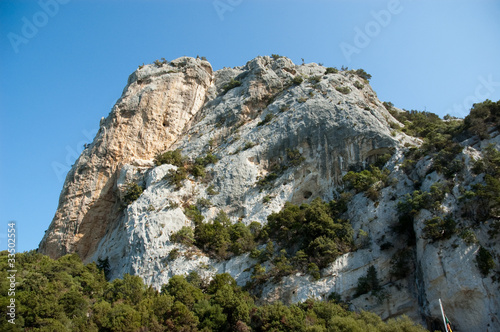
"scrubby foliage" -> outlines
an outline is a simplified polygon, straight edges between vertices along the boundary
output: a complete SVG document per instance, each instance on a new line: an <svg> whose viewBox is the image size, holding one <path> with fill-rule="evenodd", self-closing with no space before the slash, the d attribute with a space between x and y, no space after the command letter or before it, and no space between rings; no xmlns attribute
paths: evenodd
<svg viewBox="0 0 500 332"><path fill-rule="evenodd" d="M488 250L481 246L480 247L476 256L476 259L477 265L480 271L482 276L485 277L489 274L491 270L495 268L495 263L492 255Z"/></svg>
<svg viewBox="0 0 500 332"><path fill-rule="evenodd" d="M298 149L292 149L286 148L284 161L280 164L274 165L269 173L265 177L261 177L257 180L256 185L262 189L271 186L273 182L289 168L299 166L305 159L299 151Z"/></svg>
<svg viewBox="0 0 500 332"><path fill-rule="evenodd" d="M363 69L357 69L354 73L361 78L367 81L369 81L370 80L372 76L369 74Z"/></svg>
<svg viewBox="0 0 500 332"><path fill-rule="evenodd" d="M350 88L346 86L341 86L343 87L336 87L335 89L343 94L348 94L352 91L351 90Z"/></svg>
<svg viewBox="0 0 500 332"><path fill-rule="evenodd" d="M287 203L282 210L269 216L267 225L263 229L257 221L247 225L240 222L232 224L228 216L221 210L213 221L205 223L201 214L196 206L192 206L186 209L185 214L195 223L193 244L212 257L220 260L224 260L236 255L251 251L251 256L262 262L271 261L272 269L256 279L264 280L270 277L278 278L296 271L303 271L319 278L319 269L325 267L334 261L338 256L354 249L353 240L353 231L349 222L339 217L346 209L346 202L342 200L327 203L318 198L311 203L299 206ZM190 231L184 228L172 237L179 243L190 244L189 236L184 235ZM257 250L257 245L267 243L265 249ZM275 244L281 249L277 252ZM257 268L254 273L260 273Z"/></svg>
<svg viewBox="0 0 500 332"><path fill-rule="evenodd" d="M312 203L299 206L287 203L280 212L271 214L268 218L268 222L261 232L261 237L268 237L277 243L283 248L287 248L286 256L295 262L294 267L304 270L309 263L314 263L320 268L324 268L340 255L353 250L353 231L349 222L339 218L340 214L345 211L343 202L332 201L328 204L317 197Z"/></svg>
<svg viewBox="0 0 500 332"><path fill-rule="evenodd" d="M479 136L481 139L490 138L489 131L492 128L499 130L500 118L500 100L496 102L492 102L491 100L487 100L481 103L474 104L468 116L464 120L464 129L468 131L470 134Z"/></svg>
<svg viewBox="0 0 500 332"><path fill-rule="evenodd" d="M163 286L159 292L145 285L140 277L125 274L123 278L107 282L94 263L85 266L75 253L55 260L32 251L17 254L16 269L24 272L17 275L16 308L16 325L11 324L5 319L0 320L0 331L56 331L60 332L129 331L314 331L338 330L386 332L393 331L420 332L426 330L404 316L384 322L377 315L367 312L355 313L347 311L345 307L332 301L325 302L312 300L289 306L278 303L257 306L250 295L239 287L229 274L218 274L210 281L204 280L194 271L188 277L174 276ZM7 274L7 252L3 250L0 254L0 277L4 284ZM6 293L8 287L2 286L0 304L5 308L9 299Z"/></svg>
<svg viewBox="0 0 500 332"><path fill-rule="evenodd" d="M197 179L206 177L205 167L210 164L214 164L219 160L215 155L208 153L203 157L196 158L194 162L188 161L186 157L183 156L180 149L165 152L156 156L154 161L157 166L164 164L170 164L178 167L176 170L172 169L167 173L164 179L174 186L175 190L182 188L182 183L188 176L190 174Z"/></svg>
<svg viewBox="0 0 500 332"><path fill-rule="evenodd" d="M413 252L409 247L398 250L391 259L391 264L390 275L396 279L402 279L408 276L412 272L413 258Z"/></svg>
<svg viewBox="0 0 500 332"><path fill-rule="evenodd" d="M129 205L140 197L144 190L144 188L140 186L136 183L135 182L131 182L126 185L125 194L123 198L123 202L127 207Z"/></svg>
<svg viewBox="0 0 500 332"><path fill-rule="evenodd" d="M387 183L389 172L388 170L381 170L377 167L372 165L369 168L360 172L349 171L343 178L343 182L347 185L347 189L354 189L357 193L366 191L376 183L381 181L381 187L384 187Z"/></svg>
<svg viewBox="0 0 500 332"><path fill-rule="evenodd" d="M179 190L182 186L182 182L186 179L187 179L187 170L183 167L179 167L176 169L170 169L166 175L165 175L164 179L174 186L175 190Z"/></svg>
<svg viewBox="0 0 500 332"><path fill-rule="evenodd" d="M230 90L237 87L241 86L241 82L232 78L227 84L223 86L223 90L225 94L226 93Z"/></svg>
<svg viewBox="0 0 500 332"><path fill-rule="evenodd" d="M302 76L298 75L296 76L292 79L292 83L296 85L300 85L303 81L304 80Z"/></svg>
<svg viewBox="0 0 500 332"><path fill-rule="evenodd" d="M358 279L358 283L356 288L356 292L354 296L357 297L363 294L366 294L370 292L374 295L378 295L381 292L382 288L380 284L380 280L378 278L377 271L373 265L368 268L366 275Z"/></svg>
<svg viewBox="0 0 500 332"><path fill-rule="evenodd" d="M326 67L325 74L334 74L338 73L338 69L334 67L328 67L327 69Z"/></svg>
<svg viewBox="0 0 500 332"><path fill-rule="evenodd" d="M195 224L194 236L195 240L195 245L212 257L221 260L228 259L233 256L252 250L255 246L255 235L249 227L239 222L232 225L229 218L225 212L220 210L215 219L210 223L205 223L199 222Z"/></svg>
<svg viewBox="0 0 500 332"><path fill-rule="evenodd" d="M456 223L451 216L448 216L444 218L438 217L434 217L428 220L424 223L425 227L423 228L424 238L429 239L433 242L440 240L449 239L456 231Z"/></svg>
<svg viewBox="0 0 500 332"><path fill-rule="evenodd" d="M484 182L474 185L473 190L465 193L463 197L465 201L464 212L467 216L479 221L484 221L490 219L500 220L500 152L491 144L483 150L483 158L475 163L473 170L477 175L484 174Z"/></svg>
<svg viewBox="0 0 500 332"><path fill-rule="evenodd" d="M180 167L184 166L185 159L182 155L180 149L177 149L173 151L168 151L157 155L154 160L156 166L159 166L163 164L171 164L175 166Z"/></svg>

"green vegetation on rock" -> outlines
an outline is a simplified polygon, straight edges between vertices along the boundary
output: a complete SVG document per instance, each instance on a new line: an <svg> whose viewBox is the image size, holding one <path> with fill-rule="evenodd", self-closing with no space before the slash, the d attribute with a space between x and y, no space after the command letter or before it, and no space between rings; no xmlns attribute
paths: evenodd
<svg viewBox="0 0 500 332"><path fill-rule="evenodd" d="M17 275L16 298L16 325L10 324L5 318L0 321L0 331L56 331L60 332L135 331L332 331L340 330L361 331L397 331L418 332L427 331L404 316L384 322L376 315L368 312L354 313L347 310L344 306L331 301L308 300L303 303L286 306L279 302L263 305L256 305L252 297L240 288L229 274L216 274L211 281L202 279L196 272L190 273L188 277L174 276L158 291L145 285L140 277L125 274L123 278L107 282L102 271L93 263L84 265L76 254L65 256L55 260L32 251L16 254L16 269L24 272ZM7 252L3 250L0 254L0 280L7 280ZM5 308L9 300L6 287L2 287L1 305Z"/></svg>

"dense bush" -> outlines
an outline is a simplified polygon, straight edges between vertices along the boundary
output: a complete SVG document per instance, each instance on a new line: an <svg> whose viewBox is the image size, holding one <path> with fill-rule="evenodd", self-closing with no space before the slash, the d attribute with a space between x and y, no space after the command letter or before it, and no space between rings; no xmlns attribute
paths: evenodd
<svg viewBox="0 0 500 332"><path fill-rule="evenodd" d="M239 86L241 86L241 82L232 78L231 79L227 84L223 86L223 90L225 94L226 93L230 90Z"/></svg>
<svg viewBox="0 0 500 332"><path fill-rule="evenodd" d="M380 282L377 275L377 271L373 265L368 268L366 275L358 279L358 283L356 288L356 292L354 296L357 297L363 294L366 294L370 292L374 295L378 295L381 290Z"/></svg>
<svg viewBox="0 0 500 332"><path fill-rule="evenodd" d="M176 169L170 169L163 179L167 180L171 185L173 185L176 191L183 187L182 186L182 182L186 179L188 174L186 169L183 167L179 167Z"/></svg>
<svg viewBox="0 0 500 332"><path fill-rule="evenodd" d="M178 167L182 167L184 166L185 158L182 156L180 148L176 150L172 151L168 151L164 153L160 154L157 155L154 160L156 166L159 166L163 164L171 164Z"/></svg>
<svg viewBox="0 0 500 332"><path fill-rule="evenodd" d="M345 86L341 87L336 87L335 89L343 94L348 94L352 91L351 90L349 87Z"/></svg>
<svg viewBox="0 0 500 332"><path fill-rule="evenodd" d="M326 69L325 74L334 74L338 73L338 69L334 67L329 67L327 68Z"/></svg>
<svg viewBox="0 0 500 332"><path fill-rule="evenodd" d="M472 217L480 221L484 221L491 218L498 219L500 216L500 153L492 143L484 149L482 160L477 161L473 169L477 173L485 173L484 183L479 183L474 186L472 191L467 192L464 196L465 204L464 209L467 213L469 217Z"/></svg>
<svg viewBox="0 0 500 332"><path fill-rule="evenodd" d="M495 268L495 263L492 255L488 250L481 246L478 251L477 255L476 256L476 262L482 276L485 277L489 274L491 270Z"/></svg>
<svg viewBox="0 0 500 332"><path fill-rule="evenodd" d="M302 251L307 255L307 259L309 263L315 263L318 267L323 268L332 262L340 255L353 249L353 231L349 222L339 218L340 210L342 209L341 204L335 201L328 203L323 202L319 198L314 200L311 204L304 204L299 207L290 203L286 203L284 208L280 212L271 214L268 218L268 222L261 232L275 241L283 248L288 248L288 255L292 257Z"/></svg>
<svg viewBox="0 0 500 332"><path fill-rule="evenodd" d="M180 243L188 246L193 245L194 241L194 233L192 228L187 226L183 226L180 230L174 233L170 236L171 241L178 243Z"/></svg>
<svg viewBox="0 0 500 332"><path fill-rule="evenodd" d="M361 78L367 81L369 81L370 80L372 76L365 71L366 70L361 69L357 69L354 73Z"/></svg>
<svg viewBox="0 0 500 332"><path fill-rule="evenodd" d="M159 292L145 285L140 277L127 275L108 283L95 264L84 265L77 255L68 255L55 260L32 251L16 254L16 270L25 272L17 274L16 303L16 325L11 324L5 319L0 320L0 331L56 331L60 332L129 331L301 331L351 330L356 331L398 331L417 332L425 330L405 317L385 323L376 315L366 312L358 314L348 311L341 305L331 302L308 300L304 303L288 306L277 303L257 306L250 295L239 287L229 274L218 274L208 283L203 281L197 273L193 272L188 277L174 276ZM0 280L7 280L7 252L3 250L0 254ZM1 288L0 304L5 308L9 300L6 287Z"/></svg>
<svg viewBox="0 0 500 332"><path fill-rule="evenodd" d="M289 168L292 167L299 166L305 159L299 151L298 149L292 149L286 148L284 161L280 164L274 165L270 172L264 177L260 177L256 182L256 186L261 188L261 190L266 187L271 186L273 182Z"/></svg>
<svg viewBox="0 0 500 332"><path fill-rule="evenodd" d="M303 81L304 80L302 76L298 75L296 76L292 79L292 83L296 85L300 85Z"/></svg>
<svg viewBox="0 0 500 332"><path fill-rule="evenodd" d="M500 129L499 125L500 121L500 101L494 102L487 100L481 103L474 104L471 110L469 115L464 119L464 129L470 133L470 134L479 136L481 139L490 138L488 131L492 128Z"/></svg>
<svg viewBox="0 0 500 332"><path fill-rule="evenodd" d="M364 85L359 82L360 81L355 81L354 84L355 87L360 90L364 88Z"/></svg>
<svg viewBox="0 0 500 332"><path fill-rule="evenodd" d="M242 253L250 251L256 247L255 234L250 227L239 222L232 225L229 218L225 212L220 210L215 219L210 223L196 222L194 233L195 245L213 258L224 260L229 258L234 255L238 255Z"/></svg>
<svg viewBox="0 0 500 332"><path fill-rule="evenodd" d="M271 113L268 113L262 121L257 124L257 126L261 126L266 124L270 122L271 122L274 117L275 116Z"/></svg>
<svg viewBox="0 0 500 332"><path fill-rule="evenodd" d="M140 197L144 190L144 188L140 186L136 183L132 182L133 183L129 183L126 185L125 194L123 198L123 201L125 205L129 205Z"/></svg>
<svg viewBox="0 0 500 332"><path fill-rule="evenodd" d="M380 181L381 183L381 187L385 186L388 178L389 172L388 170L381 171L378 167L374 166L370 166L369 169L358 172L350 171L344 176L342 180L346 185L348 189L354 189L357 193L367 191L374 184Z"/></svg>
<svg viewBox="0 0 500 332"><path fill-rule="evenodd" d="M399 250L395 253L391 259L390 263L391 263L390 275L396 279L402 279L408 276L412 272L413 256L413 251L409 248L405 248Z"/></svg>
<svg viewBox="0 0 500 332"><path fill-rule="evenodd" d="M456 222L449 216L444 218L438 217L434 217L424 222L425 226L423 229L424 238L429 239L433 242L441 240L449 239L456 231Z"/></svg>

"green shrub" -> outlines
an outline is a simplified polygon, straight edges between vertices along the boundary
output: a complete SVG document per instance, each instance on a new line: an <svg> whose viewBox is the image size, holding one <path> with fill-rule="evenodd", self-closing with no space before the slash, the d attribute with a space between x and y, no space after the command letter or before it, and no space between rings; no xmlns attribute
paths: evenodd
<svg viewBox="0 0 500 332"><path fill-rule="evenodd" d="M137 184L138 183L131 182L126 185L125 194L123 200L125 205L129 205L140 197L144 190L145 189Z"/></svg>
<svg viewBox="0 0 500 332"><path fill-rule="evenodd" d="M171 241L189 246L193 245L194 241L194 233L192 228L187 226L183 226L180 230L174 233L170 236Z"/></svg>
<svg viewBox="0 0 500 332"><path fill-rule="evenodd" d="M470 134L479 136L482 140L490 137L488 131L493 128L499 129L500 117L500 100L496 102L492 102L491 100L486 100L485 102L479 103L474 104L471 110L469 115L464 119L464 130L470 133Z"/></svg>
<svg viewBox="0 0 500 332"><path fill-rule="evenodd" d="M156 166L159 166L163 164L171 164L175 166L180 167L184 166L185 159L182 155L180 149L176 149L178 150L164 152L166 153L159 154L155 157L154 162Z"/></svg>
<svg viewBox="0 0 500 332"><path fill-rule="evenodd" d="M218 162L219 158L211 153L209 152L203 157L196 158L195 163L193 164L203 167L203 168L209 165L210 164L214 164Z"/></svg>
<svg viewBox="0 0 500 332"><path fill-rule="evenodd" d="M262 188L265 187L270 186L279 176L277 173L273 172L272 172L268 174L263 178L260 178L256 183L257 186Z"/></svg>
<svg viewBox="0 0 500 332"><path fill-rule="evenodd" d="M212 184L210 185L209 185L206 191L208 195L214 196L215 195L219 194L219 192L215 190L215 188L213 184Z"/></svg>
<svg viewBox="0 0 500 332"><path fill-rule="evenodd" d="M382 103L384 107L388 110L392 110L394 106L395 105L391 102L384 102ZM394 114L393 115L394 117Z"/></svg>
<svg viewBox="0 0 500 332"><path fill-rule="evenodd" d="M308 82L312 84L315 84L321 81L321 76L312 76L308 78Z"/></svg>
<svg viewBox="0 0 500 332"><path fill-rule="evenodd" d="M190 167L190 173L196 178L204 178L206 175L204 167L200 165L195 164Z"/></svg>
<svg viewBox="0 0 500 332"><path fill-rule="evenodd" d="M351 90L349 87L345 86L341 87L336 87L335 89L343 94L348 94L352 91Z"/></svg>
<svg viewBox="0 0 500 332"><path fill-rule="evenodd" d="M173 276L160 292L144 284L141 278L125 274L123 278L107 282L94 263L84 265L77 255L68 255L55 260L33 251L16 254L16 268L23 273L16 290L16 301L22 305L16 306L16 330L51 331L238 331L325 331L329 329L341 330L364 331L394 331L421 332L426 330L415 325L405 318L384 323L374 315L365 312L355 313L336 303L310 299L300 304L285 306L279 302L269 305L256 305L250 294L242 290L228 273L216 275L208 285L196 274L192 273L186 278L182 276ZM0 252L0 276L3 281L8 277L7 266L8 252ZM267 274L263 266L255 265L253 273L255 283L265 283ZM0 322L0 331L11 331L13 326L5 319Z"/></svg>
<svg viewBox="0 0 500 332"><path fill-rule="evenodd" d="M389 172L388 170L381 171L378 167L371 165L368 170L364 170L360 172L349 171L342 179L344 183L346 183L348 189L354 189L357 193L366 191L376 183L380 181L382 182L382 187L385 186L388 178ZM378 192L377 195L378 198Z"/></svg>
<svg viewBox="0 0 500 332"><path fill-rule="evenodd" d="M370 80L372 76L370 74L366 73L366 71L362 69L357 69L354 73L361 78L367 81L369 81Z"/></svg>
<svg viewBox="0 0 500 332"><path fill-rule="evenodd" d="M244 146L243 149L243 150L247 150L255 146L257 144L249 141L247 141Z"/></svg>
<svg viewBox="0 0 500 332"><path fill-rule="evenodd" d="M377 271L373 265L369 267L365 276L358 279L358 283L356 289L355 297L359 297L361 295L366 294L370 292L375 295L377 293L381 290L380 282L377 275Z"/></svg>
<svg viewBox="0 0 500 332"><path fill-rule="evenodd" d="M424 222L425 227L423 228L424 238L429 239L433 242L441 240L449 239L456 231L456 222L449 216L444 219L440 217L434 217Z"/></svg>
<svg viewBox="0 0 500 332"><path fill-rule="evenodd" d="M214 258L221 260L227 259L235 255L239 255L245 252L249 252L255 248L255 236L250 227L240 223L231 224L230 219L221 209L212 223L196 223L194 233L195 241L195 245L209 255Z"/></svg>
<svg viewBox="0 0 500 332"><path fill-rule="evenodd" d="M271 57L275 60L277 60L283 57L284 56L281 56L277 54L272 54Z"/></svg>
<svg viewBox="0 0 500 332"><path fill-rule="evenodd" d="M212 206L212 204L210 200L206 198L198 198L197 202L196 203L197 206L203 208L208 208Z"/></svg>
<svg viewBox="0 0 500 332"><path fill-rule="evenodd" d="M298 149L292 149L286 148L286 153L287 159L286 166L299 166L305 159L299 151Z"/></svg>
<svg viewBox="0 0 500 332"><path fill-rule="evenodd" d="M189 205L184 211L185 216L196 224L202 223L204 218L196 205Z"/></svg>
<svg viewBox="0 0 500 332"><path fill-rule="evenodd" d="M360 90L364 88L364 85L359 82L360 81L355 81L354 84L355 87Z"/></svg>
<svg viewBox="0 0 500 332"><path fill-rule="evenodd" d="M280 112L285 112L289 110L290 108L290 106L288 105L282 105L280 108Z"/></svg>
<svg viewBox="0 0 500 332"><path fill-rule="evenodd" d="M477 238L475 234L472 230L468 229L464 229L460 234L460 237L463 239L466 244L470 245L478 242Z"/></svg>
<svg viewBox="0 0 500 332"><path fill-rule="evenodd" d="M290 203L286 203L284 208L278 213L274 213L268 216L268 222L262 232L266 234L285 248L296 248L295 251L303 250L309 256L309 261L316 264L321 268L325 267L336 259L339 255L350 251L353 247L353 231L349 222L337 218L337 212L335 208L335 203L326 203L317 198L310 205L304 204L299 207Z"/></svg>
<svg viewBox="0 0 500 332"><path fill-rule="evenodd" d="M478 252L476 256L476 262L481 274L484 278L489 274L491 270L495 268L495 263L492 255L488 250L481 246L478 251Z"/></svg>
<svg viewBox="0 0 500 332"><path fill-rule="evenodd" d="M390 275L397 280L402 279L406 277L410 274L412 270L413 252L410 248L405 248L399 250L395 253L391 259L390 263L391 263Z"/></svg>
<svg viewBox="0 0 500 332"><path fill-rule="evenodd" d="M180 250L177 248L173 248L169 253L167 257L168 260L171 261L175 260L180 257Z"/></svg>
<svg viewBox="0 0 500 332"><path fill-rule="evenodd" d="M231 78L230 82L223 86L223 90L225 94L226 93L230 90L239 86L241 86L241 82L232 78Z"/></svg>
<svg viewBox="0 0 500 332"><path fill-rule="evenodd" d="M183 167L179 167L176 169L170 169L164 178L165 179L172 185L174 186L175 190L179 190L182 186L182 182L186 179L187 179L187 172L185 168Z"/></svg>
<svg viewBox="0 0 500 332"><path fill-rule="evenodd" d="M262 201L265 205L266 204L269 203L271 200L271 196L269 195L265 195Z"/></svg>
<svg viewBox="0 0 500 332"><path fill-rule="evenodd" d="M325 74L334 74L338 73L338 69L333 67L329 67L327 68L326 69Z"/></svg>
<svg viewBox="0 0 500 332"><path fill-rule="evenodd" d="M257 126L261 126L266 124L270 122L271 122L274 117L274 114L270 113L269 113L265 116L264 120L258 123Z"/></svg>
<svg viewBox="0 0 500 332"><path fill-rule="evenodd" d="M298 75L297 75L292 79L292 83L296 85L300 85L303 81L304 80L302 76Z"/></svg>

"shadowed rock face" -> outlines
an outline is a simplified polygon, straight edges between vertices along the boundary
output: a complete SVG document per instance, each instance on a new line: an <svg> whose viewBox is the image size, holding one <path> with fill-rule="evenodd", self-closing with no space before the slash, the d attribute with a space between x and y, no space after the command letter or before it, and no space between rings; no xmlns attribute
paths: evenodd
<svg viewBox="0 0 500 332"><path fill-rule="evenodd" d="M122 95L107 118L101 121L100 128L92 144L83 152L67 175L59 201L57 212L39 248L41 252L55 258L71 252L76 252L85 260L93 253L108 228L121 214L122 208L116 194L116 174L124 164L151 165L151 160L157 153L166 149L178 138L187 124L203 105L207 91L212 82L212 70L209 62L185 58L179 58L168 65L158 66L146 66L132 74Z"/></svg>
<svg viewBox="0 0 500 332"><path fill-rule="evenodd" d="M500 309L495 282L479 277L474 258L479 245L467 245L456 236L437 244L421 238L425 221L433 216L425 209L415 219L414 228L418 238L412 252L415 263L409 278L393 281L390 272L396 248L381 250L381 243L393 243L401 248L406 244L390 229L397 219L397 201L414 190L413 183L419 178L425 191L434 183L443 180L436 172L427 175L433 161L427 159L416 167L417 176L407 176L398 166L403 160L404 144L419 145L419 140L391 131L390 122L398 123L387 111L369 85L356 75L347 71L325 75L325 68L316 64L296 65L286 58L259 57L240 67L222 69L213 73L209 62L183 57L163 66L147 65L132 74L122 95L109 116L101 121L100 129L91 145L85 150L67 175L55 217L40 245L40 251L54 258L76 251L86 262L108 258L114 279L128 273L140 275L145 282L158 289L174 275L196 271L202 276L229 272L241 286L251 279L252 266L257 262L245 254L223 262L214 261L198 250L170 242L170 235L184 226L194 226L183 212L183 206L196 203L199 198L210 200L211 206L201 210L206 220L211 220L222 208L234 221L266 223L269 214L280 210L288 200L298 205L318 197L331 200L348 170L362 170L383 154L393 155L388 164L392 185L382 189L376 203L360 192L352 198L347 215L360 242L361 229L370 236L357 251L343 255L321 272L321 279L315 282L307 275L289 275L277 284L269 282L262 289L262 301L300 302L310 297L323 298L334 291L350 301L353 309L373 311L385 318L406 314L416 321L440 319L436 300L441 297L453 322L469 332L500 329L497 314ZM178 191L163 178L174 165L153 166L153 158L157 153L178 148L191 161L211 151L220 161L206 167L207 176L203 180L189 177ZM364 296L353 298L358 280L371 265L375 265L388 300L380 302L373 297ZM477 158L482 150L469 147L460 156L466 161L464 178L446 197L443 208L448 210L458 206L459 185L469 188L475 181L470 171L473 154ZM290 150L300 154L301 162L280 171L270 186L259 188L255 183L284 163ZM122 199L125 187L130 181L140 184L146 189L137 200L125 207ZM477 233L482 243L488 243L486 225ZM180 249L181 256L171 261L167 258L172 249ZM291 80L300 74L306 80L295 85ZM228 90L226 86L233 79L241 84ZM218 193L209 196L208 186ZM492 142L500 146L500 135Z"/></svg>

